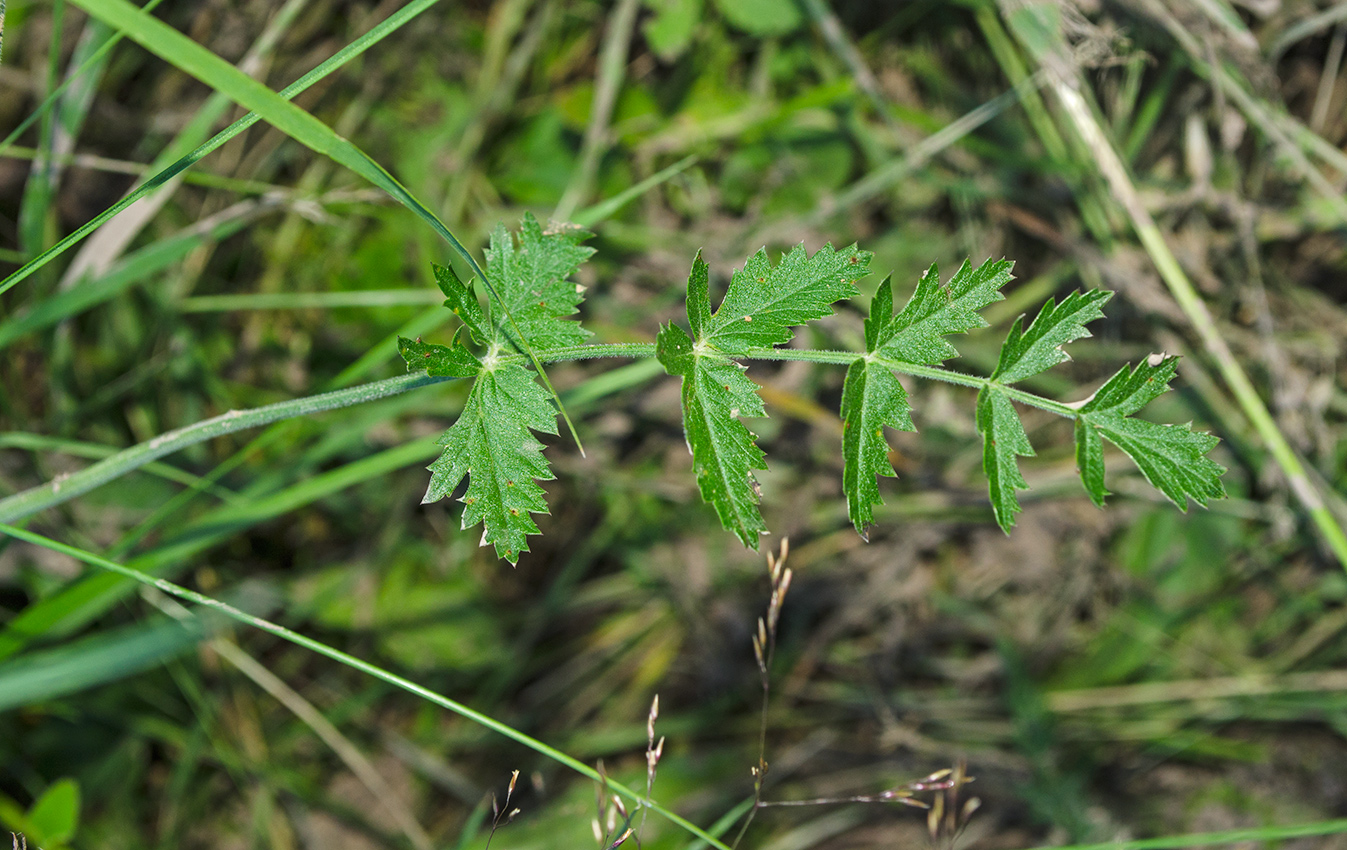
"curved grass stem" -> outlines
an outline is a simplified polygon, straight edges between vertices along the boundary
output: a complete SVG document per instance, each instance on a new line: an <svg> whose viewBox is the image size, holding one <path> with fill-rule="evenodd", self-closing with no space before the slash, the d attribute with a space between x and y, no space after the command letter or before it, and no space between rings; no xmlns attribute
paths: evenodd
<svg viewBox="0 0 1347 850"><path fill-rule="evenodd" d="M218 600L67 544L10 525L0 524L0 533L70 556L90 565L118 574L187 602L196 604L331 659L406 691L519 743L594 781L605 782L608 789L640 805L646 804L645 796L601 775L595 769L525 733L456 701L382 668L280 625L245 612ZM718 850L730 850L726 845L708 832L657 803L649 803L651 810Z"/></svg>
<svg viewBox="0 0 1347 850"><path fill-rule="evenodd" d="M301 398L244 411L233 411L166 433L117 453L82 470L0 500L0 522L12 522L80 495L175 451L219 436L289 418L336 409L392 396L414 389L451 380L422 374L412 374L369 383L346 389Z"/></svg>
<svg viewBox="0 0 1347 850"><path fill-rule="evenodd" d="M113 217L257 122L262 116L255 112L250 112L205 143L146 181L111 207L81 226L0 282L0 293L6 291L57 257ZM280 92L279 97L286 99L293 98L341 67L420 14L440 0L413 0Z"/></svg>
<svg viewBox="0 0 1347 850"><path fill-rule="evenodd" d="M1081 95L1074 80L1056 77L1051 85L1069 118L1094 154L1097 167L1128 217L1140 241L1199 339L1215 363L1228 388L1282 472L1292 493L1306 511L1325 545L1343 568L1347 571L1347 533L1312 482L1298 454L1292 447L1224 337L1209 309L1184 271L1133 184L1124 165Z"/></svg>

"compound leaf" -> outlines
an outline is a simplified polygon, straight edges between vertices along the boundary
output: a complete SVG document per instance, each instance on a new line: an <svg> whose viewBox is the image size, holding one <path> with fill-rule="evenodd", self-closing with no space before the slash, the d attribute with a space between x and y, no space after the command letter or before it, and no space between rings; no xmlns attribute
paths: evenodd
<svg viewBox="0 0 1347 850"><path fill-rule="evenodd" d="M493 544L498 556L516 564L520 553L528 550L527 536L539 531L530 514L547 512L543 489L535 482L553 478L534 432L556 434L556 411L550 393L537 383L537 374L519 362L501 358L501 348L523 353L579 344L589 335L577 322L565 318L577 312L583 288L567 280L594 251L579 244L589 234L576 228L554 227L544 230L531 214L525 214L517 239L499 225L493 234L487 258L495 299L489 314L480 307L472 288L447 267L435 267L435 281L446 296L445 305L459 317L472 340L489 348L480 359L463 344L459 330L449 346L399 339L399 349L410 370L423 370L432 376L476 378L458 420L438 441L445 451L429 468L433 474L423 502L432 502L451 494L467 476L463 528L483 524L482 545Z"/></svg>
<svg viewBox="0 0 1347 850"><path fill-rule="evenodd" d="M889 447L884 434L884 426L914 432L907 393L892 370L868 357L861 357L851 363L846 374L841 404L841 416L843 420L843 482L850 519L863 538L867 537L867 529L873 522L873 506L882 503L877 484L877 476L896 476L888 457ZM881 331L891 321L893 302L890 281L886 277L876 292L865 325L867 352L873 353Z"/></svg>
<svg viewBox="0 0 1347 850"><path fill-rule="evenodd" d="M758 508L759 492L752 470L765 469L764 454L755 443L755 437L737 417L766 415L754 383L744 375L743 366L713 351L699 350L691 337L675 324L662 327L657 338L657 357L669 374L683 377L682 394L684 430L702 497L714 507L724 527L734 532L746 546L757 549L759 537L767 529Z"/></svg>
<svg viewBox="0 0 1347 850"><path fill-rule="evenodd" d="M556 411L547 392L536 382L534 373L518 362L498 364L480 371L457 422L438 440L445 450L429 468L433 475L423 503L433 502L452 493L466 475L470 483L461 501L466 505L461 526L465 529L480 522L484 527L481 545L494 544L498 556L516 564L520 553L528 550L527 535L540 533L530 514L548 512L542 488L534 480L553 480L540 444L530 431L556 434Z"/></svg>
<svg viewBox="0 0 1347 850"><path fill-rule="evenodd" d="M1105 496L1102 438L1107 439L1131 457L1148 481L1163 493L1181 509L1186 510L1188 497L1205 507L1208 499L1224 497L1225 493L1220 477L1226 469L1205 456L1220 442L1214 435L1191 431L1191 425L1161 425L1129 416L1167 390L1176 370L1178 357L1161 357L1121 369L1079 410L1075 430L1077 463L1084 486L1092 501L1102 507Z"/></svg>
<svg viewBox="0 0 1347 850"><path fill-rule="evenodd" d="M986 385L979 391L976 415L977 428L984 436L983 466L989 481L990 497L997 522L1007 534L1015 522L1015 516L1021 509L1015 494L1016 489L1029 489L1018 468L1016 456L1033 456L1034 452L1011 400L1007 394L993 385Z"/></svg>
<svg viewBox="0 0 1347 850"><path fill-rule="evenodd" d="M917 364L934 364L959 355L957 350L945 339L945 335L988 326L977 311L1003 298L999 289L1011 280L1012 263L1005 260L989 261L974 269L967 260L946 285L940 283L938 267L933 263L924 274L904 309L877 329L873 344L867 339L871 351L876 351L891 359Z"/></svg>
<svg viewBox="0 0 1347 850"><path fill-rule="evenodd" d="M768 347L790 341L793 335L792 327L828 315L834 302L852 297L856 291L854 281L868 274L871 254L852 246L836 252L829 243L810 258L802 244L796 246L773 268L763 248L747 260L743 269L734 271L725 298L713 315L694 318L691 282L689 289L689 316L697 339L731 355L755 347Z"/></svg>
<svg viewBox="0 0 1347 850"><path fill-rule="evenodd" d="M1100 307L1112 297L1111 291L1090 290L1085 292L1076 291L1069 295L1058 305L1050 298L1027 329L1022 329L1023 317L1017 319L1001 349L997 367L990 379L1003 384L1011 384L1029 377L1070 359L1061 346L1074 340L1092 336L1084 326L1089 322L1104 316Z"/></svg>
<svg viewBox="0 0 1347 850"><path fill-rule="evenodd" d="M590 233L576 227L555 224L545 231L531 213L525 213L516 245L514 237L500 224L493 233L487 253L488 271L505 309L493 311L495 326L491 341L524 352L516 335L520 334L536 352L583 343L589 334L578 322L564 318L576 313L583 296L583 287L567 280L594 251L580 244Z"/></svg>

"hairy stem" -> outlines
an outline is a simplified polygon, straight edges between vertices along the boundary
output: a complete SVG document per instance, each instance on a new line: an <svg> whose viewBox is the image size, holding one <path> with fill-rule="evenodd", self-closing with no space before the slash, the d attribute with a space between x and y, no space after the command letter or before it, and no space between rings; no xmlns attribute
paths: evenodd
<svg viewBox="0 0 1347 850"><path fill-rule="evenodd" d="M75 497L128 473L152 461L185 447L234 432L284 419L341 408L383 398L452 379L429 376L423 373L396 377L337 391L301 398L244 411L232 411L161 435L113 455L82 470L0 500L0 522L12 522Z"/></svg>
<svg viewBox="0 0 1347 850"><path fill-rule="evenodd" d="M124 450L86 468L0 500L0 522L14 522L78 496L175 451L223 435L293 417L342 408L395 395L453 379L418 373L377 381L337 391L299 398L245 411L232 411L164 434ZM898 373L979 389L993 385L1018 402L1071 419L1076 418L1076 411L1067 405L980 377L941 368L879 358L875 360ZM572 346L537 352L540 360L547 363L600 358L651 359L657 354L653 343L620 343ZM787 360L846 365L865 355L844 351L764 348L747 350L741 357L751 360ZM502 359L530 360L522 355L510 355Z"/></svg>
<svg viewBox="0 0 1347 850"><path fill-rule="evenodd" d="M1076 419L1076 412L1072 407L1011 386L1005 385L980 376L971 375L939 367L916 364L874 356L873 360L898 373L979 389L985 386L995 386L1015 401L1071 419ZM624 343L620 344L594 344L554 349L540 354L544 362L611 357L647 358L655 356L655 345L646 343ZM741 358L751 360L798 361L841 365L848 365L866 355L848 351L777 348L754 348L743 353Z"/></svg>

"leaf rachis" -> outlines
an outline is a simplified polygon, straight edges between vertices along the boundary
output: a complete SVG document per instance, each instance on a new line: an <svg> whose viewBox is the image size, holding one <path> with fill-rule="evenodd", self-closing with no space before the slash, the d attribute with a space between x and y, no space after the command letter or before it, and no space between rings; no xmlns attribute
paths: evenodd
<svg viewBox="0 0 1347 850"><path fill-rule="evenodd" d="M725 295L713 310L710 298L710 268L698 251L686 282L687 331L674 322L661 325L655 344L586 344L589 333L575 319L584 289L568 279L592 253L581 230L542 226L526 214L517 238L497 227L487 253L492 299L483 311L471 289L447 268L434 270L446 304L463 323L448 346L400 339L399 348L411 371L474 380L459 420L440 439L445 451L433 465L427 502L452 493L467 477L463 526L483 524L483 541L512 563L527 549L527 537L539 532L530 515L548 512L540 482L553 477L534 433L556 434L559 408L540 363L608 356L656 357L668 374L681 378L684 433L700 492L726 528L753 549L766 529L755 472L767 469L765 454L743 420L767 414L742 359L800 360L846 365L841 404L844 491L850 521L865 539L881 499L877 480L895 475L885 430L914 431L910 398L898 375L945 381L978 389L975 422L983 438L983 460L994 517L1008 532L1020 510L1016 492L1028 488L1017 459L1035 455L1015 405L1030 405L1074 421L1077 465L1088 497L1102 507L1105 497L1103 440L1130 455L1147 480L1180 507L1224 496L1220 466L1206 456L1219 441L1186 425L1158 425L1132 415L1168 389L1178 359L1160 356L1119 371L1086 401L1068 405L1031 393L1013 385L1070 359L1063 346L1090 335L1085 325L1099 318L1112 293L1094 289L1047 301L1032 322L1014 321L989 377L964 374L941 365L959 354L947 337L987 326L979 311L1003 297L1001 290L1012 278L1010 261L965 262L945 283L933 263L903 307L896 312L889 278L877 287L864 326L864 352L777 348L793 339L796 327L830 314L835 303L855 295L855 281L868 274L871 255L853 246L837 251L828 245L811 255L798 245L773 264L762 249L732 274Z"/></svg>

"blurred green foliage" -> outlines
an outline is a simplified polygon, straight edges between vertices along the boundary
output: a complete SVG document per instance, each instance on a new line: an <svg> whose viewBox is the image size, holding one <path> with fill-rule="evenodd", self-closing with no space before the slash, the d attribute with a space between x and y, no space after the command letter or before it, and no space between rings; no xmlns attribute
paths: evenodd
<svg viewBox="0 0 1347 850"><path fill-rule="evenodd" d="M1014 536L1002 535L985 503L970 394L947 386L911 386L919 435L896 435L870 544L857 541L838 491L841 369L755 363L771 418L753 424L768 451L766 521L791 536L796 583L784 613L767 748L771 800L876 792L966 758L983 803L966 836L986 848L1300 823L1340 815L1347 728L1347 579L1323 552L1178 315L1057 107L1030 89L996 100L1037 66L990 4L669 0L640 5L584 208L692 154L697 162L597 223L584 319L602 341L648 341L679 313L689 260L698 249L725 271L760 247L861 243L905 295L929 263L1012 256L1026 296L992 318L1002 334L1022 310L1080 287L1119 289L1109 317L1063 367L1066 386L1091 386L1152 350L1185 355L1172 396L1153 415L1221 434L1231 500L1183 515L1156 500L1124 463L1109 464L1115 504L1100 514L1081 493L1069 451L1044 451L1023 466L1032 489ZM644 788L647 706L661 693L656 734L668 737L653 796L706 826L750 795L760 693L748 635L765 605L762 563L722 532L692 483L673 381L592 363L550 371L579 417L588 457L557 439L546 450L557 471L539 544L514 570L497 564L447 506L420 506L432 441L461 409L466 387L448 385L201 444L29 520L32 529L181 580L224 599L250 598L285 624L423 682ZM155 214L84 280L61 281L76 251L0 296L0 431L0 497L85 466L92 455L35 445L31 438L61 438L112 451L212 415L400 373L395 335L449 340L439 306L262 308L261 295L434 291L430 265L452 260L423 222L262 123L196 165ZM94 582L71 561L8 541L0 545L0 638L16 654L0 663L0 677L57 672L69 688L0 712L0 821L38 847L414 847L379 801L296 713L164 614L155 594L124 594L88 609L73 604ZM1088 95L1227 338L1327 493L1344 491L1344 390L1336 370L1345 320L1341 223L1273 133L1276 127L1208 82L1213 56L1311 134L1310 165L1327 170L1347 138L1332 22L1309 30L1317 5L1289 0L1268 17L1238 6L1244 36L1206 3L1171 3L1211 53L1191 52L1171 22L1128 5L1071 15ZM554 209L582 156L615 4L596 0L442 1L298 101L391 170L475 251L496 223ZM301 696L367 756L437 844L481 848L483 800L520 768L519 814L492 846L574 846L590 841L595 788L457 718L263 635L223 632ZM6 273L41 245L101 213L206 106L207 89L123 42L49 133L29 129L18 145L71 145L52 186L16 147L0 163L0 247ZM0 125L15 126L66 73L90 21L71 8L10 2ZM919 846L925 818L906 808L764 810L744 846ZM373 26L384 7L299 0L257 72L276 91ZM156 14L231 62L241 61L279 10L260 2L167 5ZM807 334L811 347L860 348L863 315L848 309ZM1036 446L1070 445L1059 421L1026 417ZM190 298L253 295L256 309L190 310ZM644 843L683 848L686 837L650 817ZM979 369L995 367L994 348L970 343L964 353ZM34 609L68 616L19 635Z"/></svg>

